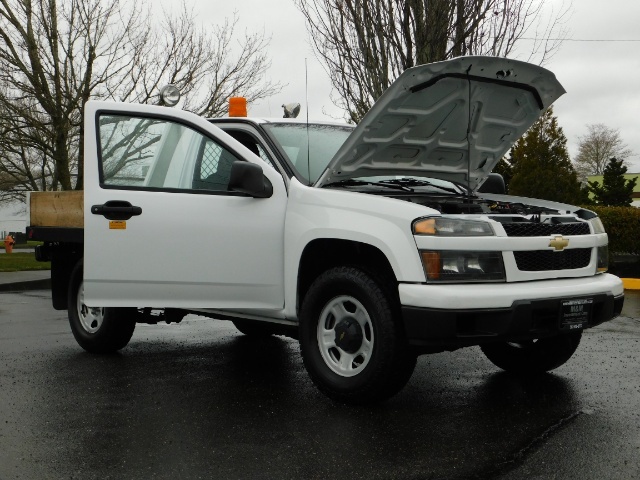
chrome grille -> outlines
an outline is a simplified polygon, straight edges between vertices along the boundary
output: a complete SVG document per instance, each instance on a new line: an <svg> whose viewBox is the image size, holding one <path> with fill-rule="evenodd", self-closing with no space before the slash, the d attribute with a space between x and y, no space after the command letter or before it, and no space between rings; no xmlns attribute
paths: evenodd
<svg viewBox="0 0 640 480"><path fill-rule="evenodd" d="M504 223L502 224L508 237L516 237L549 236L554 234L565 235L586 235L590 233L589 224L584 222L560 223L556 224L520 222L513 223Z"/></svg>
<svg viewBox="0 0 640 480"><path fill-rule="evenodd" d="M579 248L577 249L571 249L558 252L551 250L523 251L515 251L514 255L517 266L520 271L534 271L565 270L583 268L589 265L591 257L591 248Z"/></svg>

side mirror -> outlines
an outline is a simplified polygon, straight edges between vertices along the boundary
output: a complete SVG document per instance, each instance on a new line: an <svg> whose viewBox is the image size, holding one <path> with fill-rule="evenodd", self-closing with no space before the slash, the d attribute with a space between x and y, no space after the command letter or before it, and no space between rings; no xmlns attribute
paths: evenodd
<svg viewBox="0 0 640 480"><path fill-rule="evenodd" d="M506 188L504 180L501 174L495 173L490 173L484 183L476 190L480 193L501 194L506 194Z"/></svg>
<svg viewBox="0 0 640 480"><path fill-rule="evenodd" d="M234 161L231 167L228 188L230 190L245 193L255 198L267 198L272 196L273 192L273 187L270 181L265 177L261 166L251 163L243 161Z"/></svg>

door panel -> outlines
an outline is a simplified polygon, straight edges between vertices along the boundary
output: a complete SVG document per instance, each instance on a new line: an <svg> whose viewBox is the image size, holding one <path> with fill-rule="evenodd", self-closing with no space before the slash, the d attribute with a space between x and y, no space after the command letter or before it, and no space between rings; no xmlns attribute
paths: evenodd
<svg viewBox="0 0 640 480"><path fill-rule="evenodd" d="M283 232L287 197L282 177L241 145L216 127L189 112L158 107L100 102L89 102L86 109L85 124L85 295L87 303L98 306L133 306L142 307L279 309L283 308ZM251 161L261 165L274 188L271 198L257 199L226 190L230 168L233 161ZM110 205L114 208L133 208L137 212L127 220L110 220L103 210Z"/></svg>

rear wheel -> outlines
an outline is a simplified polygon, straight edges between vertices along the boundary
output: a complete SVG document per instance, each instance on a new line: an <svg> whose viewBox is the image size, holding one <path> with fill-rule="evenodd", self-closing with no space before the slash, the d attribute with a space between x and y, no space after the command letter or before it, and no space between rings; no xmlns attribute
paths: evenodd
<svg viewBox="0 0 640 480"><path fill-rule="evenodd" d="M555 369L567 362L575 352L580 342L582 333L576 332L541 339L516 342L504 342L492 343L481 346L482 351L492 363L505 371L519 373L540 373Z"/></svg>
<svg viewBox="0 0 640 480"><path fill-rule="evenodd" d="M403 388L410 378L416 363L416 356L409 352L402 329L394 313L393 303L386 292L366 273L354 267L337 267L324 272L311 286L304 300L300 313L300 343L303 360L310 377L321 391L335 400L347 403L371 403L387 399Z"/></svg>
<svg viewBox="0 0 640 480"><path fill-rule="evenodd" d="M78 344L87 351L93 353L112 353L125 347L131 339L135 328L137 311L135 308L113 308L91 307L86 305L84 299L83 265L80 261L72 272L68 296L68 316L72 332Z"/></svg>

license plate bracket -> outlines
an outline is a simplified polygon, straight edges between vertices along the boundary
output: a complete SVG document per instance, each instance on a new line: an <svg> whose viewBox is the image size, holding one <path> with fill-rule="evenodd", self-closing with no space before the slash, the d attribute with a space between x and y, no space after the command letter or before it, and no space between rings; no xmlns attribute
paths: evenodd
<svg viewBox="0 0 640 480"><path fill-rule="evenodd" d="M579 298L577 299L570 299L562 300L561 304L560 323L560 330L565 331L576 330L580 330L586 327L591 319L593 302L593 298Z"/></svg>

